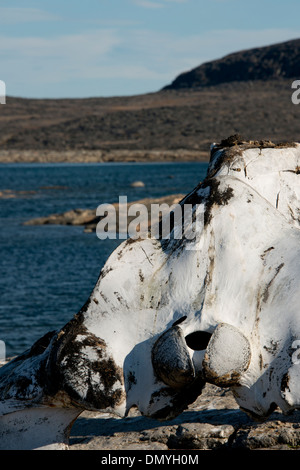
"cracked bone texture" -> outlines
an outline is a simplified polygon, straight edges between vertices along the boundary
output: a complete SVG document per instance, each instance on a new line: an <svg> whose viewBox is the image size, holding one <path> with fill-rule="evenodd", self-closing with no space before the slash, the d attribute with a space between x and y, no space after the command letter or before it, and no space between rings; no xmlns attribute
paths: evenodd
<svg viewBox="0 0 300 470"><path fill-rule="evenodd" d="M18 448L22 443L19 438L24 421L29 429L24 448L43 448L67 445L70 425L84 410L110 412L124 417L132 407L137 407L140 413L154 419L174 419L201 395L206 380L218 386L218 371L224 372L222 344L214 334L218 325L225 324L244 342L235 340L232 354L236 360L229 362L238 366L237 374L231 371L230 385L239 406L254 417L268 416L277 406L285 413L300 407L300 374L294 346L300 337L299 297L300 259L299 181L300 145L234 141L229 140L213 147L207 178L182 200L180 204L191 203L194 208L193 229L197 221L197 240L175 239L172 235L179 227L171 228L171 239L126 240L112 253L102 270L93 292L79 313L59 331L50 333L40 340L29 350L0 369L0 441L2 447ZM205 350L186 344L184 340L168 346L165 357L161 353L162 369L171 371L173 362L183 380L165 383L153 356L160 337L171 328L180 328L180 337L184 339L196 332L210 333L214 339L213 369L216 374L207 374L198 357L205 357ZM249 349L245 362L238 359L245 356L245 343ZM51 430L48 441L37 437L49 435L46 430ZM178 361L189 354L191 361ZM185 234L192 228L184 226ZM42 431L39 427L42 421L45 427ZM57 413L48 412L54 407Z"/></svg>

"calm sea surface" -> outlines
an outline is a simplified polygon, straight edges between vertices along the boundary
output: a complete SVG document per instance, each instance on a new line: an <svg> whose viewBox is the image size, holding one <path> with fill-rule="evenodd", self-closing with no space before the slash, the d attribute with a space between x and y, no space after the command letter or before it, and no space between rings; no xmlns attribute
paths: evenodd
<svg viewBox="0 0 300 470"><path fill-rule="evenodd" d="M0 191L6 189L17 191L32 191L32 193L20 195L16 198L0 199L0 339L6 343L6 352L8 357L22 353L44 334L51 330L59 329L78 312L89 296L98 278L101 269L107 258L121 241L117 240L99 240L95 233L87 234L83 232L83 227L65 226L24 226L23 222L32 218L66 211L77 208L96 208L99 204L117 202L120 196L128 196L128 202L146 197L157 197L177 193L188 193L206 176L207 163L164 163L160 164L114 163L109 164L14 164L0 165ZM135 180L142 180L146 186L141 188L133 188L129 186Z"/></svg>

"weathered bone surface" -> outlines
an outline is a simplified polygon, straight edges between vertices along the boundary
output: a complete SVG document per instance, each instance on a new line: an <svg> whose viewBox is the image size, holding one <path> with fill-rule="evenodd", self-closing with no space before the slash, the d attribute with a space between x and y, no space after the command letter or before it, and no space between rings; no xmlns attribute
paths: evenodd
<svg viewBox="0 0 300 470"><path fill-rule="evenodd" d="M253 415L266 416L277 406L286 413L300 406L300 366L297 352L300 342L300 144L277 145L264 142L240 142L229 139L221 144L212 146L211 159L206 179L182 200L181 204L193 204L195 212L203 214L195 242L187 238L163 240L152 239L124 241L110 256L88 301L79 313L58 332L52 332L42 338L29 350L0 369L0 447L4 449L41 449L66 448L71 424L83 410L110 410L124 417L131 407L137 406L144 415L162 419L175 417L199 396L206 381L222 386L232 387L239 405Z"/></svg>

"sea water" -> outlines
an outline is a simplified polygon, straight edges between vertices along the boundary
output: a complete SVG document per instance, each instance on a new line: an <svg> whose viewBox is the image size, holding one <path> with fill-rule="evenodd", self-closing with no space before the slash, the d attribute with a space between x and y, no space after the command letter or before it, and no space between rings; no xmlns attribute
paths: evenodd
<svg viewBox="0 0 300 470"><path fill-rule="evenodd" d="M33 343L47 332L59 329L77 313L87 300L98 278L101 269L110 254L123 240L99 240L95 233L84 233L83 227L46 225L38 226L25 226L24 222L33 218L67 211L75 208L94 209L100 204L117 202L120 196L127 196L128 202L148 197L157 197L180 193L187 194L206 176L207 163L188 162L184 163L116 163L92 164L0 164L0 190L12 190L14 197L8 198L0 198L0 340L5 343L7 357L18 355L30 347ZM144 181L145 187L131 188L131 183L138 180Z"/></svg>

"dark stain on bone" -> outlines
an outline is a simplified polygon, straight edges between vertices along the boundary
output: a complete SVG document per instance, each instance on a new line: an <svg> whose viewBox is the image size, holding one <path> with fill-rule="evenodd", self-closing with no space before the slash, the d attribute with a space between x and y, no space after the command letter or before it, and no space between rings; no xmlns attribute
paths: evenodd
<svg viewBox="0 0 300 470"><path fill-rule="evenodd" d="M137 380L134 371L129 371L126 377L126 385L127 393L132 387L132 386L137 384Z"/></svg>
<svg viewBox="0 0 300 470"><path fill-rule="evenodd" d="M262 298L263 302L267 302L267 301L269 297L269 290L272 284L277 276L284 265L284 263L282 263L275 269L275 273L273 277L269 282L265 288Z"/></svg>
<svg viewBox="0 0 300 470"><path fill-rule="evenodd" d="M117 292L114 292L114 294L117 298L120 303L121 303L123 299L121 295Z"/></svg>
<svg viewBox="0 0 300 470"><path fill-rule="evenodd" d="M283 170L283 172L290 172L295 174L298 175L300 174L300 166L298 166L294 169L296 170L290 170L292 169L287 170Z"/></svg>
<svg viewBox="0 0 300 470"><path fill-rule="evenodd" d="M154 300L154 296L152 295L150 299L150 303L149 308L152 309L154 308L154 304L153 306Z"/></svg>
<svg viewBox="0 0 300 470"><path fill-rule="evenodd" d="M289 391L290 390L289 387L289 382L290 378L288 373L285 373L283 377L281 383L281 391L283 392L287 390Z"/></svg>
<svg viewBox="0 0 300 470"><path fill-rule="evenodd" d="M220 148L226 148L238 145L243 145L241 144L245 143L245 140L241 134L234 134L220 141Z"/></svg>
<svg viewBox="0 0 300 470"><path fill-rule="evenodd" d="M268 249L264 250L263 254L261 256L262 260L264 258L266 254L275 249L274 248L273 246L269 247Z"/></svg>
<svg viewBox="0 0 300 470"><path fill-rule="evenodd" d="M210 223L212 216L212 210L214 206L222 206L227 205L230 199L234 196L234 192L231 187L227 187L224 191L220 191L219 188L220 182L214 179L212 179L203 185L204 188L209 187L210 189L210 193L209 197L206 202L206 205L204 215L204 225L208 225Z"/></svg>
<svg viewBox="0 0 300 470"><path fill-rule="evenodd" d="M29 388L30 387L34 389L34 385L33 380L27 377L23 376L18 376L13 386L19 399L28 399L33 398L32 395L32 390L30 393Z"/></svg>
<svg viewBox="0 0 300 470"><path fill-rule="evenodd" d="M290 206L289 204L288 207L290 214L291 218L298 223L300 222L300 218L296 217L295 216L293 210Z"/></svg>
<svg viewBox="0 0 300 470"><path fill-rule="evenodd" d="M141 246L141 248L145 255L150 264L153 266L153 264L149 258L144 248Z"/></svg>
<svg viewBox="0 0 300 470"><path fill-rule="evenodd" d="M120 304L126 308L129 308L128 304L126 300L119 292L115 291L114 294L119 302L120 302Z"/></svg>
<svg viewBox="0 0 300 470"><path fill-rule="evenodd" d="M125 242L125 246L130 245L139 241L140 240L136 239L128 238Z"/></svg>
<svg viewBox="0 0 300 470"><path fill-rule="evenodd" d="M209 264L205 279L205 285L207 285L212 281L214 269L215 263L215 259L214 257L210 255L209 258Z"/></svg>
<svg viewBox="0 0 300 470"><path fill-rule="evenodd" d="M109 266L105 266L107 267L103 267L100 273L100 278L103 279L107 274L113 270L113 268Z"/></svg>
<svg viewBox="0 0 300 470"><path fill-rule="evenodd" d="M195 378L194 382L180 391L175 390L169 387L165 387L153 393L150 400L150 406L159 403L162 398L162 402L165 402L165 397L170 404L166 406L151 414L151 418L161 421L169 420L174 418L184 411L188 406L190 404L194 402L200 394L205 384L203 378L199 376L200 377Z"/></svg>
<svg viewBox="0 0 300 470"><path fill-rule="evenodd" d="M220 387L239 386L239 380L241 375L240 372L236 371L230 371L229 373L222 375L224 376L219 376L215 371L209 370L205 368L204 371L204 376L206 381Z"/></svg>
<svg viewBox="0 0 300 470"><path fill-rule="evenodd" d="M67 393L75 406L82 407L92 410L98 410L116 406L124 400L123 383L123 376L122 371L115 363L112 357L108 354L106 344L104 340L96 336L87 329L84 324L84 316L81 314L76 314L65 326L58 334L57 338L52 347L47 370L49 394L53 396L59 391L63 391ZM90 357L87 351L87 347L91 352Z"/></svg>
<svg viewBox="0 0 300 470"><path fill-rule="evenodd" d="M225 139L221 140L221 142L213 148L213 152L220 150L225 149L225 154L227 150L228 151L236 152L235 154L240 150L244 151L245 150L253 148L258 148L261 150L267 148L296 148L296 142L279 142L275 143L266 139L255 141L243 139L245 138L239 134L234 134Z"/></svg>
<svg viewBox="0 0 300 470"><path fill-rule="evenodd" d="M196 217L196 205L205 204L204 221L205 225L209 224L212 216L212 208L215 206L227 205L229 201L234 195L233 188L228 187L222 191L219 187L221 182L214 178L210 175L202 182L197 185L192 192L191 192L184 198L180 202L181 207L187 204L191 205L193 209L192 219L192 223L195 223ZM184 234L185 224L185 218L184 209L182 211L181 221L176 220L176 224L181 223L181 228L183 236L180 240L174 239L174 224L175 217L171 217L173 213L171 211L170 228L170 237L165 239L159 238L162 250L174 252L177 250L177 256L180 256L180 250L185 250L185 243L192 242L196 239L189 240ZM209 187L209 195L205 190ZM158 232L161 234L161 225Z"/></svg>
<svg viewBox="0 0 300 470"><path fill-rule="evenodd" d="M45 366L47 362L47 350L55 339L58 331L50 331L41 338L36 341L30 349L9 362L6 367L10 368L10 373L3 377L0 382L0 400L11 399L30 400L39 398L41 389L47 381L47 373L45 373ZM45 359L41 360L38 368L32 377L28 378L28 373L25 366L23 374L22 363L35 357L43 355L45 353Z"/></svg>
<svg viewBox="0 0 300 470"><path fill-rule="evenodd" d="M263 358L261 352L259 355L259 365L261 371L263 368Z"/></svg>
<svg viewBox="0 0 300 470"><path fill-rule="evenodd" d="M106 303L109 303L109 300L102 291L100 291L100 295Z"/></svg>
<svg viewBox="0 0 300 470"><path fill-rule="evenodd" d="M173 326L179 325L181 323L186 320L187 316L184 316L175 321L172 325Z"/></svg>
<svg viewBox="0 0 300 470"><path fill-rule="evenodd" d="M260 256L260 257L264 263L265 265L265 259L266 255L272 251L273 249L274 251L274 247L272 246L267 249L265 250L264 251Z"/></svg>
<svg viewBox="0 0 300 470"><path fill-rule="evenodd" d="M264 349L269 353L273 355L276 355L277 352L279 347L279 343L278 341L270 340L270 342L269 346L265 345L264 344Z"/></svg>

